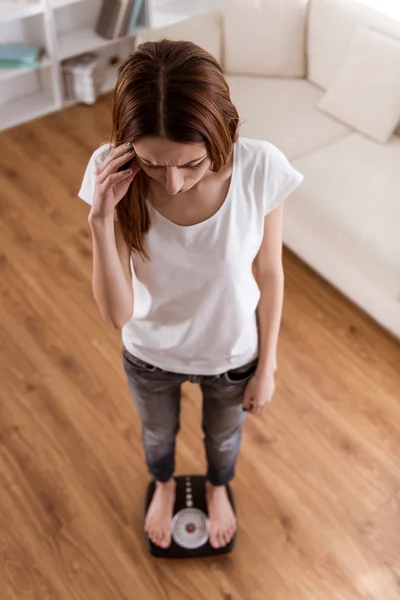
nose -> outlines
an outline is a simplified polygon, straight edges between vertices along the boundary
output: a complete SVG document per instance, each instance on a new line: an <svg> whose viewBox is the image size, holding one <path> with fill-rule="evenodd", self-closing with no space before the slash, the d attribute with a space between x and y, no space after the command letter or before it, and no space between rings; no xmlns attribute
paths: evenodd
<svg viewBox="0 0 400 600"><path fill-rule="evenodd" d="M166 167L166 175L165 188L168 194L173 195L178 193L182 187L183 183L183 175L178 168L174 167Z"/></svg>

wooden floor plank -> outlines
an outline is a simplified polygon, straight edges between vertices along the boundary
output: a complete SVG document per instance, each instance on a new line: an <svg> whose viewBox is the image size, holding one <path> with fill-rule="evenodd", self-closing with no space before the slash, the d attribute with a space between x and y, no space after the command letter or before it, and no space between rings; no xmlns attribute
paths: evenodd
<svg viewBox="0 0 400 600"><path fill-rule="evenodd" d="M112 98L104 95L94 107L78 106L1 133L0 167L0 600L257 600L398 600L400 593L400 344L289 252L285 251L285 301L279 349L276 396L262 419L247 419L234 487L239 521L237 545L232 554L214 559L179 561L155 560L147 554L142 531L144 493L148 480L140 438L140 424L126 385L120 354L120 333L104 325L95 307L91 290L91 242L87 222L88 207L76 195L91 150L109 138ZM201 426L201 395L197 385L183 385L182 426L177 445L177 473L204 473L205 463Z"/></svg>

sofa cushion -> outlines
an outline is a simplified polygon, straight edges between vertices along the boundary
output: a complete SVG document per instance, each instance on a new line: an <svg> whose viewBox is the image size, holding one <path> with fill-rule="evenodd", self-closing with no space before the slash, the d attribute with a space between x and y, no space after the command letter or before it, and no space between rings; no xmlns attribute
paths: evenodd
<svg viewBox="0 0 400 600"><path fill-rule="evenodd" d="M308 0L261 0L255 1L233 0L224 13L224 67L227 72L232 74L292 77L304 77L306 68L305 61L306 53L305 49L306 23Z"/></svg>
<svg viewBox="0 0 400 600"><path fill-rule="evenodd" d="M205 49L213 55L221 65L222 57L222 17L221 13L217 12L191 18L163 28L143 30L139 35L135 36L134 44L136 49L143 41L157 41L164 38L172 40L180 40L191 41Z"/></svg>
<svg viewBox="0 0 400 600"><path fill-rule="evenodd" d="M318 105L320 109L348 124L358 131L366 134L380 142L386 142L393 133L400 118L400 42L370 29L362 27L355 32L348 54L334 80Z"/></svg>
<svg viewBox="0 0 400 600"><path fill-rule="evenodd" d="M354 133L337 142L293 162L294 167L304 174L304 184L294 194L285 209L285 243L318 271L319 251L308 247L312 237L320 236L323 241L320 246L321 254L325 244L335 250L333 270L341 265L351 266L355 273L362 273L364 279L384 293L393 302L400 302L400 237L399 233L400 213L400 169L400 139L394 136L384 147L358 133ZM325 276L329 278L329 265ZM302 234L298 240L298 231Z"/></svg>
<svg viewBox="0 0 400 600"><path fill-rule="evenodd" d="M305 80L295 79L282 79L234 76L227 76L227 80L230 87L232 100L238 109L241 121L241 134L246 137L270 141L285 153L287 157L291 160L331 143L347 135L351 132L350 128L318 110L316 106L323 94L321 90Z"/></svg>
<svg viewBox="0 0 400 600"><path fill-rule="evenodd" d="M325 90L329 87L339 70L349 50L356 28L360 26L368 27L394 38L400 39L400 13L396 17L385 13L385 5L383 1L380 9L378 10L359 0L311 0L309 12L308 31L308 79Z"/></svg>

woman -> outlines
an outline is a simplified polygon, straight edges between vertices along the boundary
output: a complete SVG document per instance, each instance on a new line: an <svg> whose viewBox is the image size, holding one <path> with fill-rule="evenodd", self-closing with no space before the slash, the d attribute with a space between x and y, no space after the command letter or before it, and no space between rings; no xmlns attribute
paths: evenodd
<svg viewBox="0 0 400 600"><path fill-rule="evenodd" d="M142 423L142 436L148 469L156 481L156 490L145 520L145 530L154 543L165 548L171 544L171 524L175 496L174 465L175 440L179 427L181 385L184 381L199 382L203 393L203 425L207 464L206 498L209 512L211 546L218 548L228 544L236 531L236 521L224 487L233 477L246 411L258 416L273 395L277 344L283 298L282 241L282 201L301 183L302 177L273 144L238 137L239 118L220 67L210 54L192 43L165 41L143 44L120 66L114 96L112 141L93 152L78 195L91 205L89 220L93 241L93 293L104 320L122 330L124 365L130 389Z"/></svg>

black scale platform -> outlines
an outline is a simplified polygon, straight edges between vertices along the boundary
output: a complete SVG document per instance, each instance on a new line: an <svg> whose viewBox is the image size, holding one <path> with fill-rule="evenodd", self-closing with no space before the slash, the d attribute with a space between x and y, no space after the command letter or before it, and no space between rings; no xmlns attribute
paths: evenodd
<svg viewBox="0 0 400 600"><path fill-rule="evenodd" d="M208 517L205 499L205 476L186 475L176 477L176 500L174 509L173 530L173 535L170 547L166 549L157 546L146 536L148 547L151 554L158 557L169 558L189 558L221 555L229 552L233 549L235 542L235 536L228 545L222 548L214 549L208 542ZM153 480L148 486L145 503L145 514L146 514L155 490L155 483ZM227 484L227 492L234 511L235 506L231 488Z"/></svg>

